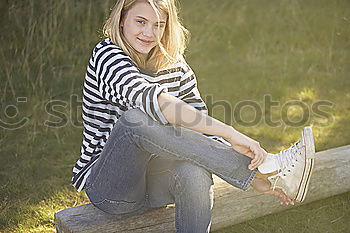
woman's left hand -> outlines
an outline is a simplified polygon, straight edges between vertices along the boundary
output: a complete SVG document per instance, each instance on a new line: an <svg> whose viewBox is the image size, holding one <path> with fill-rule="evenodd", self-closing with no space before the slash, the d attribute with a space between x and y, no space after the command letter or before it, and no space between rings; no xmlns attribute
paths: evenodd
<svg viewBox="0 0 350 233"><path fill-rule="evenodd" d="M250 170L253 170L260 166L265 160L267 156L267 152L262 148L261 148L259 143L255 144L254 142L254 144L249 146L233 145L232 146L236 151L240 153L248 156L249 157L253 159L248 167Z"/></svg>
<svg viewBox="0 0 350 233"><path fill-rule="evenodd" d="M253 159L248 167L249 169L253 170L262 164L265 160L267 156L267 152L260 146L259 142L256 141L252 139L247 136L236 131L232 136L232 137L228 139L232 146L236 151L249 157Z"/></svg>

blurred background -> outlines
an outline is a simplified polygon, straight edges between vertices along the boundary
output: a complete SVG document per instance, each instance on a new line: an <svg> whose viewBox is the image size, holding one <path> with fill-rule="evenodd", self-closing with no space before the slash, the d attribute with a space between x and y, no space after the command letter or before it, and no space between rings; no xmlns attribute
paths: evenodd
<svg viewBox="0 0 350 233"><path fill-rule="evenodd" d="M183 24L191 31L191 38L186 54L187 61L196 73L199 89L208 106L210 115L232 125L242 132L259 141L266 150L274 152L287 148L300 137L301 130L304 126L313 125L317 151L350 144L350 0L216 0L181 0L179 4ZM0 0L0 7L0 160L0 232L54 232L53 213L59 210L88 203L85 192L77 193L70 183L72 168L79 157L82 137L81 106L82 87L86 66L93 47L103 38L102 27L115 1L107 0ZM242 223L219 232L350 232L350 193L345 193L333 197Z"/></svg>

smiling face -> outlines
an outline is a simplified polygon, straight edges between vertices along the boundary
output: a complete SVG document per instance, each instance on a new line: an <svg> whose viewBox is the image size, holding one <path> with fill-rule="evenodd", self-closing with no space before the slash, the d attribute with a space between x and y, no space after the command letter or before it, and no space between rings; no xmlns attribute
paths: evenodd
<svg viewBox="0 0 350 233"><path fill-rule="evenodd" d="M150 51L153 48L157 45L157 37L162 38L166 24L167 16L165 12L161 11L160 12L159 22L155 11L152 7L148 2L136 2L127 12L123 18L121 22L122 32L129 45L133 47L136 51L146 56Z"/></svg>

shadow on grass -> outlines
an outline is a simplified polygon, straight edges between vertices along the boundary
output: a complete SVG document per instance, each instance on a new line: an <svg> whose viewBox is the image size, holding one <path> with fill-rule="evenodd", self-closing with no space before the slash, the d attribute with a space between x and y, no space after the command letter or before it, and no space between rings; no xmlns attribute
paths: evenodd
<svg viewBox="0 0 350 233"><path fill-rule="evenodd" d="M37 125L35 131L31 125L12 132L8 132L1 137L1 155L2 159L1 178L1 190L0 194L1 204L0 231L5 230L13 232L15 229L26 232L30 229L46 226L53 229L53 213L60 209L82 204L87 201L84 191L79 195L74 188L70 185L70 174L72 174L72 168L79 155L79 150L81 142L81 130L67 127L55 130L47 130L44 126Z"/></svg>
<svg viewBox="0 0 350 233"><path fill-rule="evenodd" d="M70 184L73 165L79 157L79 150L81 143L82 129L68 125L57 129L49 128L43 125L46 115L34 107L30 109L38 113L37 119L24 127L14 131L1 131L1 151L2 163L0 180L1 184L0 198L1 202L0 230L9 232L50 231L54 230L53 213L61 209L68 208L89 202L83 191L79 195ZM249 232L254 229L258 232L272 232L271 229L282 229L275 232L295 232L290 229L306 230L315 230L314 225L326 227L325 218L331 222L330 226L334 226L334 222L342 229L348 227L347 217L349 213L350 205L349 201L350 193L346 193L338 196L332 197L269 216L246 222L219 232ZM348 123L348 119L345 117L326 132L324 137L318 135L318 141L322 142L322 149L327 149L326 145L333 145L340 146L334 135L346 137L347 129L339 130L340 126ZM328 210L320 213L319 209ZM296 221L298 222L298 226L294 226ZM329 207L333 211L328 211Z"/></svg>
<svg viewBox="0 0 350 233"><path fill-rule="evenodd" d="M17 0L0 2L0 23L2 30L0 52L0 80L3 85L0 92L1 105L0 120L6 119L5 106L16 104L17 97L28 97L28 102L17 117L28 116L29 122L26 126L14 131L0 129L1 166L0 171L0 231L11 232L41 232L54 231L53 212L88 202L84 193L78 194L70 184L73 165L79 157L83 130L69 124L58 129L45 127L43 122L50 118L44 108L45 104L51 97L68 99L69 94L81 95L82 83L86 65L92 48L101 38L102 25L114 1L97 0L75 1ZM193 34L188 53L188 60L198 76L200 90L203 95L212 93L216 99L229 100L233 105L242 99L260 100L264 94L271 94L274 99L286 100L306 96L333 101L336 105L334 112L336 122L328 127L315 129L317 150L350 144L349 127L350 96L348 92L349 80L349 27L350 13L349 0L336 1L312 0L305 2L297 1L271 1L267 4L259 0L241 2L225 1L219 4L211 0L191 1L181 1L183 21ZM238 232L271 232L271 228L285 233L292 229L302 229L294 225L300 223L312 232L317 224L332 232L332 227L346 228L346 218L350 215L341 205L349 209L349 193L260 219L255 226L253 220L243 224ZM252 128L237 127L263 143L268 151L277 151L298 137L300 130L295 128L272 128L261 125ZM70 108L61 108L64 114L70 114ZM331 221L328 226L323 225L327 218ZM222 114L213 112L216 117L222 118ZM14 116L14 112L7 114ZM14 121L18 119L9 117Z"/></svg>
<svg viewBox="0 0 350 233"><path fill-rule="evenodd" d="M253 232L266 232L273 233L282 232L286 233L305 232L331 232L344 233L350 231L350 192L349 192L323 199L284 211L277 213L268 215L226 228L215 232L216 233L230 233Z"/></svg>

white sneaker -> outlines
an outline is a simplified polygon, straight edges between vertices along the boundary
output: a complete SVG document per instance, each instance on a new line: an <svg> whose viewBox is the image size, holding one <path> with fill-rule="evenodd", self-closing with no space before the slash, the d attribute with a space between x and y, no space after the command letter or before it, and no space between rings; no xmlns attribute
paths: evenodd
<svg viewBox="0 0 350 233"><path fill-rule="evenodd" d="M296 142L293 146L275 155L275 157L281 169L278 174L273 176L269 177L269 179L277 178L273 187L275 190L276 185L281 188L290 198L296 201L300 202L304 201L306 195L314 164L315 154L315 150L314 139L311 127L305 127L302 132L302 136L300 140Z"/></svg>

